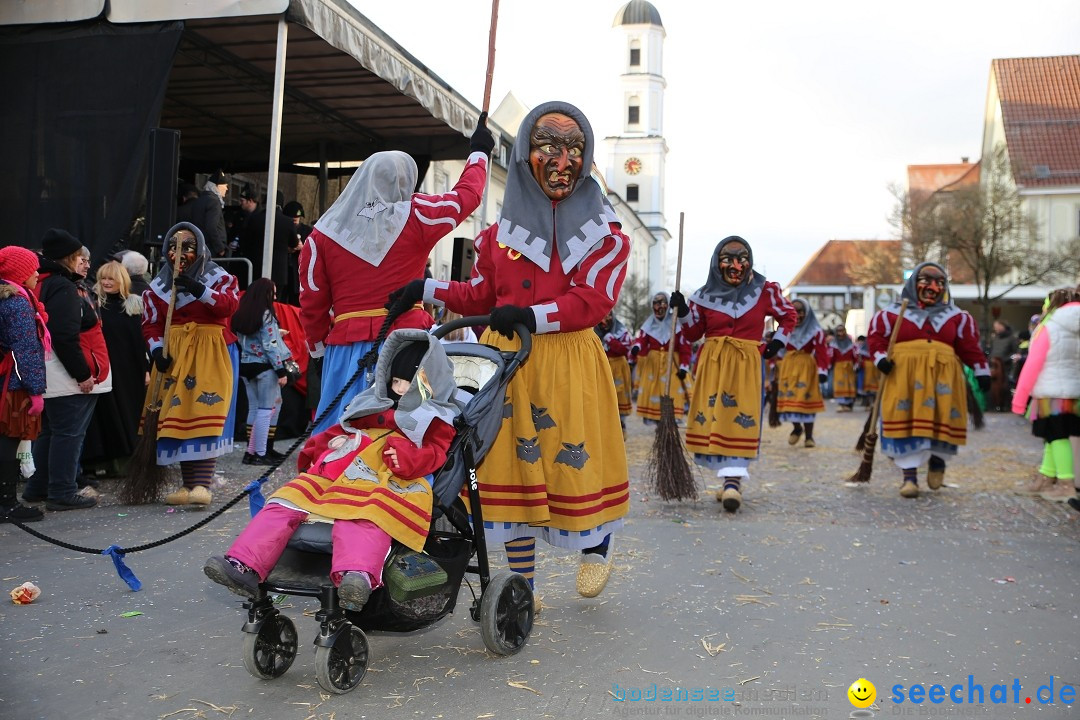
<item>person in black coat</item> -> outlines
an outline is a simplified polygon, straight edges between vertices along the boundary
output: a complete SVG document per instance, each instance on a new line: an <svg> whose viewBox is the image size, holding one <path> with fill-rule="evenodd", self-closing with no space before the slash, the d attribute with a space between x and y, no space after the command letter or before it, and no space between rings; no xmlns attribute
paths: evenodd
<svg viewBox="0 0 1080 720"><path fill-rule="evenodd" d="M207 245L213 257L222 257L226 255L227 240L223 212L225 196L228 190L228 178L219 170L207 180L202 190L195 199L190 199L177 208L177 222L190 222L202 231Z"/></svg>

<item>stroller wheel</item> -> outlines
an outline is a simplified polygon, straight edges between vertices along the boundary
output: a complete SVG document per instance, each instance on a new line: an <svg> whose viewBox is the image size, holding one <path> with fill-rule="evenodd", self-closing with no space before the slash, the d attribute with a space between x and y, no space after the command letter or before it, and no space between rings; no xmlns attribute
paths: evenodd
<svg viewBox="0 0 1080 720"><path fill-rule="evenodd" d="M369 659L368 643L364 631L350 624L348 632L342 632L332 647L317 646L316 651L316 670L318 683L326 691L338 694L344 694L355 688L365 675Z"/></svg>
<svg viewBox="0 0 1080 720"><path fill-rule="evenodd" d="M499 655L511 655L519 651L525 644L531 632L534 612L533 592L523 575L504 570L493 575L481 598L480 619L481 635L486 647L492 652Z"/></svg>
<svg viewBox="0 0 1080 720"><path fill-rule="evenodd" d="M244 633L243 664L250 674L258 678L267 680L279 677L289 669L297 654L297 634L294 623L286 616L277 612L262 623L257 633Z"/></svg>

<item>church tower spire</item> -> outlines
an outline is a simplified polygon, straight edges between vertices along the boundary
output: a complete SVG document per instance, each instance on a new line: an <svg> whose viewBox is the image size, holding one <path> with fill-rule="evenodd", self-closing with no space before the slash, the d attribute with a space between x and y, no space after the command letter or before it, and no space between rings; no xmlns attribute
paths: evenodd
<svg viewBox="0 0 1080 720"><path fill-rule="evenodd" d="M608 156L605 178L609 188L619 194L637 214L656 240L649 257L649 283L652 291L670 289L666 256L667 243L671 236L666 227L664 185L666 155L668 150L663 134L663 112L666 81L663 75L663 45L666 34L658 11L648 0L631 0L616 13L613 28L622 49L620 84L622 121L620 135L605 137Z"/></svg>

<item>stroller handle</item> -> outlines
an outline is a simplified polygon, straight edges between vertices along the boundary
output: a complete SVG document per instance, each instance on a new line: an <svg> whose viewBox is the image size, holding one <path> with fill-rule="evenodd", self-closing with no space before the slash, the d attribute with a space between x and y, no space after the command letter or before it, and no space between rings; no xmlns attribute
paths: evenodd
<svg viewBox="0 0 1080 720"><path fill-rule="evenodd" d="M477 325L488 325L490 321L490 315L477 315L458 318L442 325L431 333L437 338L441 339L454 330ZM516 365L519 365L525 361L531 350L531 333L524 324L518 323L513 326L515 333L519 338L521 347L515 354Z"/></svg>

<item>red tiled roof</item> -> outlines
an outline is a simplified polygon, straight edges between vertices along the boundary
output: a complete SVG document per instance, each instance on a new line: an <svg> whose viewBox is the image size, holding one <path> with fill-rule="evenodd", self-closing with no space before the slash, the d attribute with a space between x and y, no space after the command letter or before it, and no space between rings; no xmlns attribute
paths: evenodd
<svg viewBox="0 0 1080 720"><path fill-rule="evenodd" d="M979 184L979 163L958 163L952 164L908 165L908 193L912 202L920 202L935 192L945 190L952 190L963 186Z"/></svg>
<svg viewBox="0 0 1080 720"><path fill-rule="evenodd" d="M997 87L1006 139L1015 182L1020 187L1051 187L1080 184L1080 55L1050 57L998 59L992 61L991 76Z"/></svg>
<svg viewBox="0 0 1080 720"><path fill-rule="evenodd" d="M826 285L853 286L859 285L850 276L848 270L851 266L861 260L869 246L880 243L890 244L898 249L900 244L900 240L829 240L806 262L789 284L789 287L797 285L805 286ZM901 282L902 273L898 266L895 283Z"/></svg>

